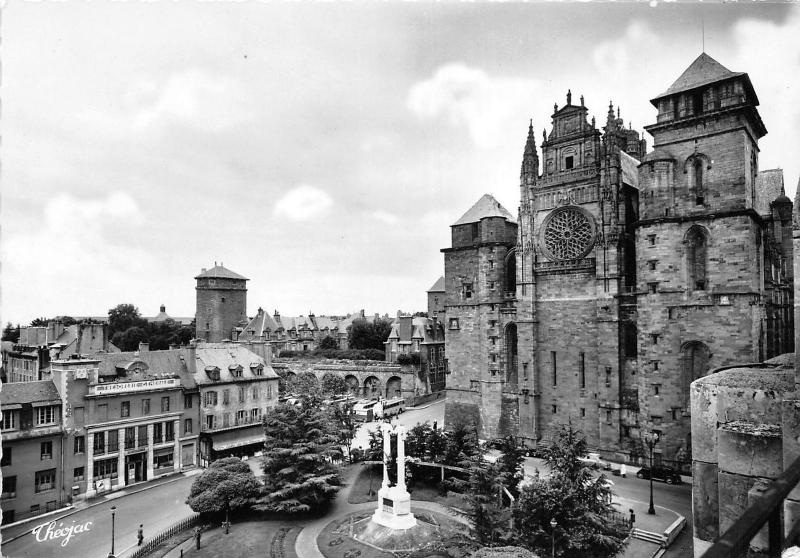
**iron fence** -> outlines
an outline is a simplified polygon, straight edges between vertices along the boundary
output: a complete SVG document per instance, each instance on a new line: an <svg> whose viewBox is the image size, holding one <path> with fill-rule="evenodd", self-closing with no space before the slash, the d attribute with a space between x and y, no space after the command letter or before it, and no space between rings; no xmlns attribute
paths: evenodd
<svg viewBox="0 0 800 558"><path fill-rule="evenodd" d="M201 516L198 512L184 519L179 522L160 532L153 537L144 541L142 545L133 550L123 558L143 558L156 549L162 542L195 525L199 522Z"/></svg>

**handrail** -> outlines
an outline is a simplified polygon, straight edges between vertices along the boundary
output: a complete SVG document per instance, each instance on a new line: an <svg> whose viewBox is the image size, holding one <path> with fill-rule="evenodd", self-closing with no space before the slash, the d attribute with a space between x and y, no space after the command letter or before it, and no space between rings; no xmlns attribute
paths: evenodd
<svg viewBox="0 0 800 558"><path fill-rule="evenodd" d="M781 519L781 513L784 500L800 481L800 458L798 458L777 478L771 483L760 498L752 505L748 507L742 515L705 553L702 558L734 558L746 555L751 541L765 524L769 523L768 532L769 556L780 556L783 543L783 531ZM786 542L792 542L797 530L793 528Z"/></svg>

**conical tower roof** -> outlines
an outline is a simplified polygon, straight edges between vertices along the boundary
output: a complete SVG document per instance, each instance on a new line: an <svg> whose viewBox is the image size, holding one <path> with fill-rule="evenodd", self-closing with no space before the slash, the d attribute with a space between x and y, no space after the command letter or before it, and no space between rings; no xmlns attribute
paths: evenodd
<svg viewBox="0 0 800 558"><path fill-rule="evenodd" d="M494 217L501 217L506 219L510 222L515 222L511 213L502 206L494 197L489 194L484 194L461 218L451 226L455 226L472 223L476 223L485 218Z"/></svg>
<svg viewBox="0 0 800 558"><path fill-rule="evenodd" d="M740 72L733 72L729 70L703 51L668 89L654 98L651 102L655 105L658 99L678 93L695 89L705 85L739 76L746 76L746 73Z"/></svg>

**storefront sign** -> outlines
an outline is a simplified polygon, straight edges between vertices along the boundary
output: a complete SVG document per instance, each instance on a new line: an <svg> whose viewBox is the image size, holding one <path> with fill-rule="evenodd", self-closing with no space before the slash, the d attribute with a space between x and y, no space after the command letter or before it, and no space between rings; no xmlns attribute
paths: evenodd
<svg viewBox="0 0 800 558"><path fill-rule="evenodd" d="M89 531L92 525L92 521L88 521L82 524L75 524L74 521L71 525L64 527L64 522L60 522L56 528L56 520L51 522L39 525L32 530L32 533L35 537L37 542L44 542L48 540L52 540L63 539L60 546L65 547L73 536L79 533Z"/></svg>
<svg viewBox="0 0 800 558"><path fill-rule="evenodd" d="M127 393L141 391L175 388L180 387L180 381L177 377L176 378L162 379L133 382L117 382L104 384L100 384L90 387L90 394L95 395L107 395L119 393Z"/></svg>

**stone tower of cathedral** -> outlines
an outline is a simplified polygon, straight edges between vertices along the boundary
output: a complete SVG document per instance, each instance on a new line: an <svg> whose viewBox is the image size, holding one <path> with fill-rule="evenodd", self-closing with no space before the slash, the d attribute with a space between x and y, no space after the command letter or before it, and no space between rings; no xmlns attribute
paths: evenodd
<svg viewBox="0 0 800 558"><path fill-rule="evenodd" d="M688 391L690 382L727 363L766 359L793 349L791 201L784 194L781 170L758 171L758 139L767 132L757 112L758 101L747 74L730 72L703 53L668 90L651 101L658 109L657 122L646 128L656 140L653 152L611 104L602 128L589 115L582 96L574 105L569 91L563 107L554 106L551 129L541 138L541 164L531 123L524 149L520 179L520 201L515 244L506 239L485 245L474 227L484 219L472 210L453 227L453 245L445 251L446 315L450 325L446 345L449 375L445 422L476 422L482 439L513 433L531 446L547 441L559 425L569 421L586 434L590 446L620 460L642 452L642 435L649 430L658 432L657 457L687 462L691 449ZM510 216L502 220L507 234L513 229ZM502 296L489 286L504 284Z"/></svg>
<svg viewBox="0 0 800 558"><path fill-rule="evenodd" d="M791 299L792 272L791 201L784 195L781 171L758 172L758 141L767 131L757 111L758 99L747 74L730 71L703 52L667 90L650 101L658 110L656 122L646 127L654 139L654 150L645 156L639 169L639 219L636 223L639 364L638 393L641 427L660 433L659 448L667 458L691 451L689 389L691 382L718 367L734 363L759 362L793 349Z"/></svg>

